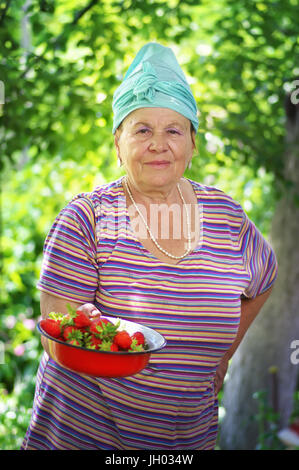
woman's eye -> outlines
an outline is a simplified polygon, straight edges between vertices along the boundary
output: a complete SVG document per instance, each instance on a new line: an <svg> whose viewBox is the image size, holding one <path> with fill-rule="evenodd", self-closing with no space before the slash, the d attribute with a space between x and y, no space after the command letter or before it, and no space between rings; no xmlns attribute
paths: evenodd
<svg viewBox="0 0 299 470"><path fill-rule="evenodd" d="M150 131L149 130L148 128L142 128L138 130L137 133L140 134L144 135L145 134Z"/></svg>
<svg viewBox="0 0 299 470"><path fill-rule="evenodd" d="M181 135L181 133L176 129L168 129L168 133L172 134L173 135Z"/></svg>

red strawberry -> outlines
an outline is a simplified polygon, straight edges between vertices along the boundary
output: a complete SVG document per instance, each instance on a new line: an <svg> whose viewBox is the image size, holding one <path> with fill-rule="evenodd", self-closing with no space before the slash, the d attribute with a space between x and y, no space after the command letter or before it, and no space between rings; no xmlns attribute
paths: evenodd
<svg viewBox="0 0 299 470"><path fill-rule="evenodd" d="M114 352L119 350L118 346L110 340L104 340L101 344L98 349L101 351L112 351Z"/></svg>
<svg viewBox="0 0 299 470"><path fill-rule="evenodd" d="M64 331L64 336L67 342L73 344L77 346L82 346L83 344L83 336L82 332L78 329L75 328L71 326L70 327L66 327Z"/></svg>
<svg viewBox="0 0 299 470"><path fill-rule="evenodd" d="M119 349L117 345L118 344L112 343L110 349L110 350L114 352L119 351Z"/></svg>
<svg viewBox="0 0 299 470"><path fill-rule="evenodd" d="M89 333L89 331L88 327L81 327L79 328L78 328L83 334L88 333Z"/></svg>
<svg viewBox="0 0 299 470"><path fill-rule="evenodd" d="M76 339L70 339L72 340L68 340L67 343L75 346L81 346L81 343Z"/></svg>
<svg viewBox="0 0 299 470"><path fill-rule="evenodd" d="M144 346L145 342L145 338L142 332L141 332L138 331L131 335L132 340L133 339L136 339L137 343L137 345L141 345Z"/></svg>
<svg viewBox="0 0 299 470"><path fill-rule="evenodd" d="M72 326L66 326L64 329L63 334L63 338L67 341L69 339L70 335L74 334L72 333L78 331L76 327Z"/></svg>
<svg viewBox="0 0 299 470"><path fill-rule="evenodd" d="M77 309L76 312L76 314L73 319L74 321L74 325L79 328L81 328L89 326L91 323L91 321L89 317L86 313L79 309Z"/></svg>
<svg viewBox="0 0 299 470"><path fill-rule="evenodd" d="M41 320L40 325L43 330L51 336L55 338L59 338L61 334L61 330L59 322L55 321L54 319L48 318L47 319Z"/></svg>
<svg viewBox="0 0 299 470"><path fill-rule="evenodd" d="M114 344L116 344L120 349L127 350L130 348L132 341L132 339L128 332L124 330L117 332L113 340Z"/></svg>
<svg viewBox="0 0 299 470"><path fill-rule="evenodd" d="M100 344L101 346L102 341L101 339L96 337L97 336L92 335L91 336L88 342L88 347L94 348L93 347L96 349L99 349Z"/></svg>
<svg viewBox="0 0 299 470"><path fill-rule="evenodd" d="M91 322L90 328L90 332L93 334L99 334L102 330L104 326L110 323L112 323L108 320L103 318L97 318Z"/></svg>

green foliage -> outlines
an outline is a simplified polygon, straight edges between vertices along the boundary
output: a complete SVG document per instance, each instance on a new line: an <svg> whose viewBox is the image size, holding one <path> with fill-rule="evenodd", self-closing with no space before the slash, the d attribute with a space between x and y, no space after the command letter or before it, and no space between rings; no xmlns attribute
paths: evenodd
<svg viewBox="0 0 299 470"><path fill-rule="evenodd" d="M201 155L194 156L192 168L186 174L196 181L200 181L207 185L216 187L227 193L234 199L240 203L246 212L265 236L269 235L275 202L275 182L274 175L265 171L262 167L257 171L253 168L244 164L240 161L233 162L228 160L224 166L221 162L226 158L219 151L216 157L219 162L214 162L208 159L204 160Z"/></svg>
<svg viewBox="0 0 299 470"><path fill-rule="evenodd" d="M4 28L0 30L0 79L5 83L5 99L0 126L0 132L6 138L0 140L0 152L2 160L17 163L21 160L23 148L30 148L32 162L38 160L41 154L49 158L59 154L61 159L71 159L78 162L85 158L87 151L99 154L98 168L105 170L110 161L109 157L113 141L111 133L112 123L111 105L113 92L119 83L126 67L136 52L136 45L160 38L164 42L171 29L171 41L178 41L181 35L187 33L190 14L177 0L169 2L127 2L96 1L85 4L81 1L74 6L74 1L42 3L48 7L41 8L40 1L32 0L26 11L27 27L32 43L26 48L24 35L19 26L23 15L22 4L20 0L9 7L2 19Z"/></svg>
<svg viewBox="0 0 299 470"><path fill-rule="evenodd" d="M258 441L257 445L256 450L281 450L286 449L284 445L279 439L277 435L279 428L279 414L273 410L272 406L270 405L268 395L266 391L262 390L256 392L253 396L256 401L257 399L258 407L257 413L253 416L253 420L258 423Z"/></svg>
<svg viewBox="0 0 299 470"><path fill-rule="evenodd" d="M222 144L222 152L226 159L247 164L256 170L262 167L271 172L280 180L283 176L282 156L284 143L285 123L284 98L297 74L298 48L297 1L281 2L270 0L266 2L223 0L217 2L179 1L96 1L87 3L66 1L41 2L32 0L25 13L31 44L26 46L25 36L19 25L24 14L22 1L18 0L8 7L1 19L0 40L0 78L5 84L5 105L2 113L0 132L5 138L0 141L0 151L4 161L20 162L24 148L30 148L32 161L39 159L41 154L49 158L58 154L62 160L70 158L79 162L86 157L87 150L99 154L99 168L105 170L112 145L111 129L112 125L111 103L113 92L136 52L136 48L151 40L168 44L174 48L188 76L192 78L192 87L200 109L201 131L198 140L200 154L215 161L215 154L208 142L212 137Z"/></svg>
<svg viewBox="0 0 299 470"><path fill-rule="evenodd" d="M32 408L32 398L34 393L35 381L35 375L32 370L28 370L23 373L22 379L15 380L15 384L13 390L10 392L0 386L0 446L1 450L16 450L20 448L26 432L30 420Z"/></svg>

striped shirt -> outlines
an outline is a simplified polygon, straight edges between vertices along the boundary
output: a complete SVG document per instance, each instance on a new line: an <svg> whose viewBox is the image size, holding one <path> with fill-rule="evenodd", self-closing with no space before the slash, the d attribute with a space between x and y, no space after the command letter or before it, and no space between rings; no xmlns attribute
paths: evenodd
<svg viewBox="0 0 299 470"><path fill-rule="evenodd" d="M121 179L97 188L92 192L79 194L64 208L56 219L46 239L41 276L38 285L42 291L75 302L93 302L104 315L119 317L137 322L155 329L165 336L168 345L162 350L153 354L147 367L139 373L131 377L111 379L87 377L66 370L44 355L39 368L32 417L22 448L27 449L100 449L113 450L164 449L214 449L217 433L218 405L214 390L215 371L221 359L236 338L240 317L241 295L253 298L269 289L276 278L277 264L273 250L244 212L239 204L221 191L190 180L197 198L200 214L201 232L197 247L175 265L163 263L147 250L138 239L131 225Z"/></svg>

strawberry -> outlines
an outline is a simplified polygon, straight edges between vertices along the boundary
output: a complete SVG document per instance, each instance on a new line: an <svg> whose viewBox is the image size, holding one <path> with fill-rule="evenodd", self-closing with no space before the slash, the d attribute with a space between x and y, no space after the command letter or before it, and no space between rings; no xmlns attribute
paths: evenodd
<svg viewBox="0 0 299 470"><path fill-rule="evenodd" d="M89 334L89 330L88 327L81 327L77 329L80 329L78 330L82 332L82 334L86 334L85 333Z"/></svg>
<svg viewBox="0 0 299 470"><path fill-rule="evenodd" d="M74 344L78 346L83 346L83 335L81 331L71 326L71 327L68 327L64 330L66 330L69 328L69 330L66 334L66 341L69 343ZM65 335L65 331L64 332Z"/></svg>
<svg viewBox="0 0 299 470"><path fill-rule="evenodd" d="M145 338L142 332L141 332L138 331L131 335L132 340L133 339L136 339L138 345L140 345L144 346L145 342Z"/></svg>
<svg viewBox="0 0 299 470"><path fill-rule="evenodd" d="M84 327L86 327L90 325L91 321L88 315L84 311L79 308L76 310L69 304L67 304L68 313L65 316L65 324L72 325L73 325L79 328Z"/></svg>
<svg viewBox="0 0 299 470"><path fill-rule="evenodd" d="M119 350L118 346L110 340L104 340L101 344L98 349L102 351L111 351L115 352Z"/></svg>
<svg viewBox="0 0 299 470"><path fill-rule="evenodd" d="M94 334L96 334L100 332L106 324L111 323L107 319L101 318L95 318L97 319L92 320L90 326L90 332Z"/></svg>
<svg viewBox="0 0 299 470"><path fill-rule="evenodd" d="M59 338L61 335L61 330L59 322L56 321L56 320L49 318L42 320L40 323L42 329L51 336L55 338Z"/></svg>
<svg viewBox="0 0 299 470"><path fill-rule="evenodd" d="M75 346L81 346L81 343L76 339L70 339L72 340L68 340L67 343Z"/></svg>
<svg viewBox="0 0 299 470"><path fill-rule="evenodd" d="M74 333L78 331L79 335L82 334L76 327L72 326L66 326L63 331L63 337L66 341L73 338Z"/></svg>
<svg viewBox="0 0 299 470"><path fill-rule="evenodd" d="M74 325L79 328L90 326L91 322L90 318L89 317L86 313L79 309L77 309L76 312L75 316L73 317Z"/></svg>
<svg viewBox="0 0 299 470"><path fill-rule="evenodd" d="M130 347L132 343L132 339L128 332L124 330L120 331L118 331L114 337L113 341L120 349L124 350L128 350Z"/></svg>
<svg viewBox="0 0 299 470"><path fill-rule="evenodd" d="M108 340L106 341L112 340L116 332L119 325L119 322L114 325L113 323L106 319L102 318L100 319L93 320L90 326L90 333L91 333L102 340Z"/></svg>
<svg viewBox="0 0 299 470"><path fill-rule="evenodd" d="M140 351L144 351L144 348L142 344L138 344L136 338L133 338L132 341L131 345L129 349L129 351L133 351L137 352Z"/></svg>
<svg viewBox="0 0 299 470"><path fill-rule="evenodd" d="M87 348L95 349L99 349L101 344L102 344L102 340L94 335L90 335L86 340L86 342L85 344Z"/></svg>

